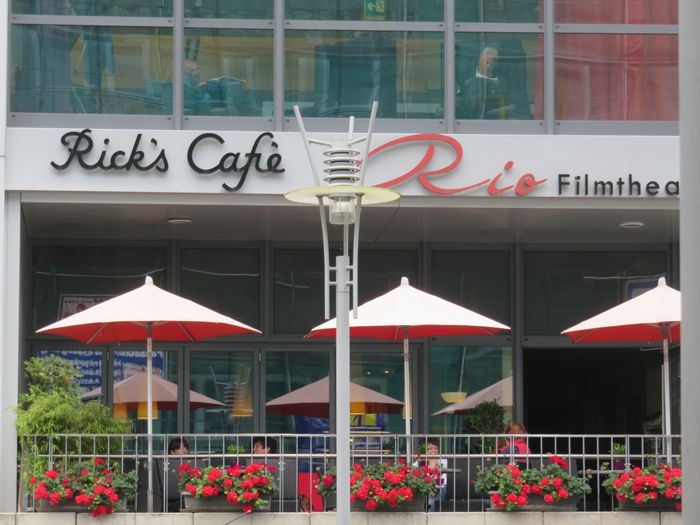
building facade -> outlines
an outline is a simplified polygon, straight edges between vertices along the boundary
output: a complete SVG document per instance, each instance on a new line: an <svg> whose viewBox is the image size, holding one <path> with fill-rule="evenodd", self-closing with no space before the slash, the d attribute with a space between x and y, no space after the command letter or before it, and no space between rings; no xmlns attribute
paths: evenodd
<svg viewBox="0 0 700 525"><path fill-rule="evenodd" d="M260 329L264 335L188 344L157 343L156 370L179 387L178 409L158 411L157 432L322 432L333 428L333 421L266 413L265 402L333 373L333 341L308 341L302 336L323 320L322 261L318 210L289 205L282 195L313 183L291 107L298 104L310 134L328 139L347 130L349 115L358 117L356 131L364 132L371 101L379 101L379 117L367 171L368 183L394 187L403 194L399 202L363 211L359 272L360 302L389 290L405 275L412 284L511 326L507 335L412 341L411 350L415 431L448 434L463 429L460 416L432 416L453 393L471 393L511 377L514 416L538 433L639 433L660 431L660 355L626 344L573 347L560 331L653 285L661 275L678 287L678 21L676 1L573 2L565 0L385 2L345 0L328 7L303 0L271 0L235 7L207 0L71 1L12 0L2 14L7 111L3 116L4 252L2 431L0 462L14 472L15 450L11 408L23 386L22 362L31 356L55 353L72 359L82 370L84 388L102 387L111 405L113 384L142 369L143 344L87 346L34 333L39 327L140 285L148 274L161 286ZM402 400L401 347L390 342L352 341L352 381ZM401 433L401 414L356 414L355 427ZM224 408L189 410L190 390L224 402ZM673 423L679 426L678 348L673 349ZM14 507L14 494L2 495L3 511Z"/></svg>

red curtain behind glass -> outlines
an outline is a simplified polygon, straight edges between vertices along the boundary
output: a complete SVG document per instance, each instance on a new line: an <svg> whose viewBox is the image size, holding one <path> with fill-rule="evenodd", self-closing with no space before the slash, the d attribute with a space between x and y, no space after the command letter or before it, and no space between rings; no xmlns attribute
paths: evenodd
<svg viewBox="0 0 700 525"><path fill-rule="evenodd" d="M555 41L556 65L555 77L556 103L556 118L563 120L625 120L672 121L678 119L678 35L606 34L558 34ZM677 24L677 0L601 0L597 1L557 0L556 5L556 20L560 23L578 23Z"/></svg>

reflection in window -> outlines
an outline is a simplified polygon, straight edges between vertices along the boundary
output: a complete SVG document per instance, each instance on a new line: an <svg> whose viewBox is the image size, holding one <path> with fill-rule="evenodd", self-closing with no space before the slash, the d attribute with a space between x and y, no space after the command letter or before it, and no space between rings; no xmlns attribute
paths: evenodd
<svg viewBox="0 0 700 525"><path fill-rule="evenodd" d="M433 346L429 350L429 413L432 414L453 403L461 401L487 387L493 387L506 411L510 412L513 407L507 403L513 399L512 384L512 351L511 347L471 346ZM443 433L452 434L461 432L461 425L464 419L464 415L431 415L429 421L430 433Z"/></svg>
<svg viewBox="0 0 700 525"><path fill-rule="evenodd" d="M164 17L173 15L172 0L44 0L12 0L12 14L60 15L101 16L148 17Z"/></svg>
<svg viewBox="0 0 700 525"><path fill-rule="evenodd" d="M152 276L155 284L163 288L166 279L166 254L164 249L150 248L104 247L97 248L58 246L38 246L33 249L33 275L32 284L33 296L34 328L37 329L110 298L138 287L144 284L146 275Z"/></svg>
<svg viewBox="0 0 700 525"><path fill-rule="evenodd" d="M226 18L233 19L271 19L273 16L273 0L260 0L253 2L223 2L220 0L185 0L185 18L215 18L222 19Z"/></svg>
<svg viewBox="0 0 700 525"><path fill-rule="evenodd" d="M365 250L360 253L359 260L359 303L361 304L392 290L401 284L401 277L407 277L411 286L418 287L418 252L410 250Z"/></svg>
<svg viewBox="0 0 700 525"><path fill-rule="evenodd" d="M579 0L554 0L555 22L560 23L630 24L678 24L678 0L587 0L583 2Z"/></svg>
<svg viewBox="0 0 700 525"><path fill-rule="evenodd" d="M114 417L133 420L135 433L147 433L147 391L146 352L139 350L114 352L113 363L113 387ZM177 352L153 351L153 371L154 379L152 412L154 433L173 433L177 431L177 408L181 401L178 397L177 382Z"/></svg>
<svg viewBox="0 0 700 525"><path fill-rule="evenodd" d="M41 25L13 25L11 35L12 56L11 111L22 112L131 114L170 114L172 106L172 29L161 28L88 27Z"/></svg>
<svg viewBox="0 0 700 525"><path fill-rule="evenodd" d="M659 277L666 273L666 254L662 252L635 252L628 253L606 252L526 252L524 256L524 311L525 333L529 335L558 335L563 330L635 296L640 292L656 286Z"/></svg>
<svg viewBox="0 0 700 525"><path fill-rule="evenodd" d="M190 389L223 403L221 407L190 408L190 432L195 433L249 433L253 431L253 400L254 388L253 353L239 351L208 352L194 350L190 354Z"/></svg>
<svg viewBox="0 0 700 525"><path fill-rule="evenodd" d="M543 79L542 46L542 36L534 34L490 33L457 33L456 38L456 118L461 119L476 119L481 120L502 119L525 120L542 118Z"/></svg>
<svg viewBox="0 0 700 525"><path fill-rule="evenodd" d="M678 76L678 35L649 35L635 34L615 35L559 34L555 36L555 76L556 118L561 120L670 121L678 120L679 91Z"/></svg>
<svg viewBox="0 0 700 525"><path fill-rule="evenodd" d="M268 352L266 358L266 367L265 372L266 382L265 386L266 402L272 400L327 377L329 373L329 352ZM314 417L297 413L294 409L290 409L287 414L266 414L266 433L320 433L329 430L329 423L327 418Z"/></svg>
<svg viewBox="0 0 700 525"><path fill-rule="evenodd" d="M256 328L260 325L260 258L258 250L232 249L215 249L182 249L180 253L180 287L182 296Z"/></svg>
<svg viewBox="0 0 700 525"><path fill-rule="evenodd" d="M510 321L510 299L511 287L510 256L509 252L455 251L432 251L431 278L432 293L480 314L508 325Z"/></svg>
<svg viewBox="0 0 700 525"><path fill-rule="evenodd" d="M273 44L272 31L259 31L212 29L193 29L185 31L184 92L184 112L188 115L249 116L272 116L273 100Z"/></svg>
<svg viewBox="0 0 700 525"><path fill-rule="evenodd" d="M319 2L312 0L285 0L286 18L293 19L324 20L338 20L397 21L441 21L444 17L444 0L402 0L398 1L374 0L340 0L333 2Z"/></svg>
<svg viewBox="0 0 700 525"><path fill-rule="evenodd" d="M273 265L273 321L274 333L281 334L305 334L312 328L324 321L323 302L323 258L321 250L275 250Z"/></svg>
<svg viewBox="0 0 700 525"><path fill-rule="evenodd" d="M299 104L304 116L323 117L369 116L372 101L379 101L378 116L386 118L443 118L443 51L444 35L440 33L327 31L286 31L285 94L287 112L291 114L292 104Z"/></svg>
<svg viewBox="0 0 700 525"><path fill-rule="evenodd" d="M455 1L455 20L458 22L515 22L536 23L542 21L542 0L472 0L468 1Z"/></svg>
<svg viewBox="0 0 700 525"><path fill-rule="evenodd" d="M71 362L78 369L80 376L76 381L81 394L96 389L100 389L102 385L102 350L65 350L53 349L43 344L36 354L37 357L56 356Z"/></svg>

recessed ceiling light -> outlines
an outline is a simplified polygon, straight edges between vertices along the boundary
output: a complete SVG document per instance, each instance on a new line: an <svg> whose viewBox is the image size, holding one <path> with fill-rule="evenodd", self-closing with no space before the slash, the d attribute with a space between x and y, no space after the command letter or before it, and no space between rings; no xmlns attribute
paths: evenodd
<svg viewBox="0 0 700 525"><path fill-rule="evenodd" d="M171 224L188 224L192 223L192 219L191 218L183 217L174 217L172 218L168 218L167 221Z"/></svg>
<svg viewBox="0 0 700 525"><path fill-rule="evenodd" d="M625 221L619 224L619 226L623 228L632 229L640 228L645 226L645 223L640 221Z"/></svg>

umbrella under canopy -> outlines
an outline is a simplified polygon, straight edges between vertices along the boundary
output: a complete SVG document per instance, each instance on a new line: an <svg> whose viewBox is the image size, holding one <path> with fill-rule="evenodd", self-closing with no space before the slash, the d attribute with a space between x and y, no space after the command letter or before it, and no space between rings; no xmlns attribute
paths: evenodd
<svg viewBox="0 0 700 525"><path fill-rule="evenodd" d="M565 330L561 333L570 337L574 343L585 342L610 342L617 341L662 343L663 361L662 382L663 430L666 435L671 435L670 400L670 375L668 359L669 343L680 342L681 314L681 293L667 285L663 276L655 288Z"/></svg>
<svg viewBox="0 0 700 525"><path fill-rule="evenodd" d="M350 316L349 327L351 337L358 337L382 339L396 341L403 340L404 382L404 395L406 407L406 434L410 436L411 403L410 392L409 339L440 336L475 335L494 335L510 327L438 297L427 293L410 286L407 277L402 277L400 286L358 307L357 318ZM332 319L312 329L306 337L331 337L335 335L336 327L336 320Z"/></svg>
<svg viewBox="0 0 700 525"><path fill-rule="evenodd" d="M114 384L113 401L115 405L126 405L127 410L137 409L139 404L147 402L147 371L140 371ZM152 401L157 404L159 409L176 409L178 405L178 385L157 375L152 375ZM224 403L194 391L189 392L190 408L194 409L224 405ZM102 396L102 388L97 388L80 395L84 399L92 399Z"/></svg>
<svg viewBox="0 0 700 525"><path fill-rule="evenodd" d="M505 408L512 408L513 404L513 387L512 376L508 376L500 381L492 384L478 391L459 402L451 404L436 412L432 415L467 414L479 404L485 402L492 401L496 401Z"/></svg>
<svg viewBox="0 0 700 525"><path fill-rule="evenodd" d="M329 418L330 388L329 376L319 380L274 399L266 403L267 411L274 414L287 414L325 418ZM376 391L355 383L350 383L350 414L357 414L400 413L405 403Z"/></svg>
<svg viewBox="0 0 700 525"><path fill-rule="evenodd" d="M256 329L188 300L154 286L151 276L147 276L143 286L98 304L43 328L36 332L66 336L90 344L146 340L147 426L148 456L148 512L152 511L152 382L152 341L196 341L212 337L245 333L261 333Z"/></svg>

